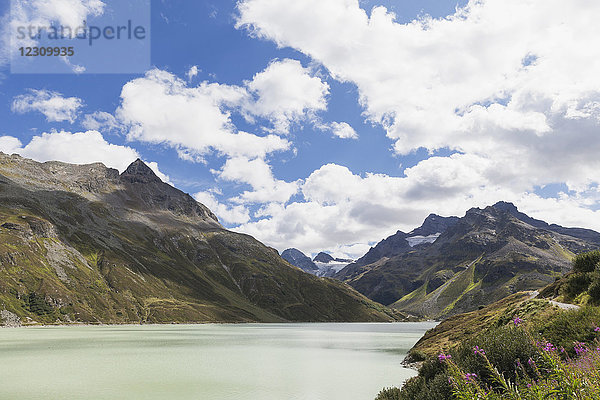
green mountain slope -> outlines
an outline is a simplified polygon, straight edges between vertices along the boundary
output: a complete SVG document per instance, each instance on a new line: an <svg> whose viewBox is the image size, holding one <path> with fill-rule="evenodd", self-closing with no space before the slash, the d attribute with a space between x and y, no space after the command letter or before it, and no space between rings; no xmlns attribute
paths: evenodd
<svg viewBox="0 0 600 400"><path fill-rule="evenodd" d="M426 243L411 247L403 244L394 255L381 258L374 262L363 266L354 264L341 271L338 276L369 298L403 311L430 318L441 318L467 311L471 311L520 291L539 289L551 283L570 269L570 264L573 254L600 247L600 233L582 229L570 229L544 223L518 212L514 205L502 202L484 209L471 209L464 216L450 226L432 243Z"/></svg>
<svg viewBox="0 0 600 400"><path fill-rule="evenodd" d="M250 321L393 321L395 314L361 295L341 282L311 276L285 262L274 249L268 248L251 237L225 230L210 211L188 195L164 183L139 159L122 174L98 164L78 166L56 162L41 163L0 153L0 310L4 319L44 323L88 322L92 323Z"/></svg>

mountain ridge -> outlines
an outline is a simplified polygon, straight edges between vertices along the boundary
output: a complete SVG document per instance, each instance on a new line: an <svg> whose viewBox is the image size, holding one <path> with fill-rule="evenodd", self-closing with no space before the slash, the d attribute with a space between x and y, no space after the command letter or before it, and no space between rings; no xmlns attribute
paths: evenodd
<svg viewBox="0 0 600 400"><path fill-rule="evenodd" d="M351 264L335 275L369 297L399 310L430 318L442 318L462 312L470 311L519 291L539 289L552 282L571 268L570 261L574 254L600 247L600 237L597 232L576 228L566 228L536 220L518 211L513 203L500 202L482 209L472 208L450 225L431 243L424 243L409 249L404 235L400 232L381 242L378 246L394 237L401 244L396 248L385 249L388 253L367 265Z"/></svg>
<svg viewBox="0 0 600 400"><path fill-rule="evenodd" d="M52 161L40 163L14 155L10 156L0 153L0 309L26 323L126 323L336 321L390 321L398 315L366 298L342 283L305 274L283 260L278 253L249 236L228 231L221 226L212 212L187 194L161 181L141 160L137 160L121 174L101 164L76 165Z"/></svg>

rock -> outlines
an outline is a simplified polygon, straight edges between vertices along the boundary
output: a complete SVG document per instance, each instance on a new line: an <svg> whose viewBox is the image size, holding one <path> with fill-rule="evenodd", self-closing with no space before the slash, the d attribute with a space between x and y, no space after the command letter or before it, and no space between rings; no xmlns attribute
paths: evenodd
<svg viewBox="0 0 600 400"><path fill-rule="evenodd" d="M0 310L0 318L4 321L3 326L6 327L20 327L21 325L21 319L15 314L11 312L6 310L2 310L1 312Z"/></svg>

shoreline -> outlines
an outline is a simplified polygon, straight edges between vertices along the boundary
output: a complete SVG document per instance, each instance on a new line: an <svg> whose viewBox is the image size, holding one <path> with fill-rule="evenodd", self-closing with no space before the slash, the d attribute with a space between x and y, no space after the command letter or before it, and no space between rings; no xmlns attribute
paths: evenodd
<svg viewBox="0 0 600 400"><path fill-rule="evenodd" d="M438 321L426 320L424 321L384 321L380 322L366 321L361 322L355 321L297 321L275 322L229 322L217 321L195 322L178 322L156 323L75 323L38 324L0 325L0 328L8 329L21 328L50 327L109 327L162 326L185 325L247 325L272 325L311 324L371 324L375 325L392 324L406 324L429 323L440 322Z"/></svg>

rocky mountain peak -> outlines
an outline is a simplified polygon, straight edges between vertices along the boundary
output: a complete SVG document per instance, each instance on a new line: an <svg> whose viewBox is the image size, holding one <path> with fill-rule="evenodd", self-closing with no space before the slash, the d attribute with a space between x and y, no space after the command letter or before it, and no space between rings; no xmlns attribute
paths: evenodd
<svg viewBox="0 0 600 400"><path fill-rule="evenodd" d="M131 163L125 171L121 175L121 179L133 183L139 183L162 182L160 178L153 172L151 168L140 159L139 158L132 163Z"/></svg>
<svg viewBox="0 0 600 400"><path fill-rule="evenodd" d="M317 254L317 256L312 260L315 262L319 262L328 263L335 260L334 259L331 255L330 255L324 252L321 252Z"/></svg>
<svg viewBox="0 0 600 400"><path fill-rule="evenodd" d="M512 214L513 213L517 213L519 212L516 206L512 203L510 202L500 201L496 203L492 206L492 207L498 210L505 211L506 211Z"/></svg>
<svg viewBox="0 0 600 400"><path fill-rule="evenodd" d="M290 248L285 250L281 253L281 257L288 262L293 265L307 272L313 272L318 270L318 268L311 259L298 249Z"/></svg>
<svg viewBox="0 0 600 400"><path fill-rule="evenodd" d="M444 217L434 214L430 214L424 221L420 227L415 229L408 234L411 236L417 235L422 236L427 236L446 231L450 227L454 225L458 222L459 218L454 216L448 217Z"/></svg>

